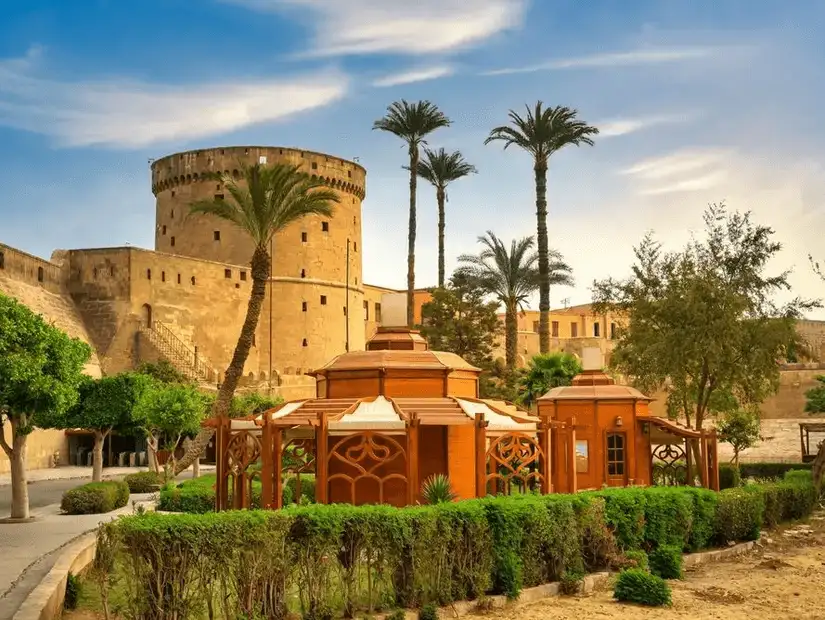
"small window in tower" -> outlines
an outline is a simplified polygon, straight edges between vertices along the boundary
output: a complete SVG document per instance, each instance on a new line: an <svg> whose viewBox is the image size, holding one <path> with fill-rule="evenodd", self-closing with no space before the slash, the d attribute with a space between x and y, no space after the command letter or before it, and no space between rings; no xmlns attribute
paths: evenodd
<svg viewBox="0 0 825 620"><path fill-rule="evenodd" d="M44 280L44 271L43 267L38 267L38 282L43 282Z"/></svg>
<svg viewBox="0 0 825 620"><path fill-rule="evenodd" d="M364 319L365 321L369 321L369 302L365 300L363 303L364 315Z"/></svg>
<svg viewBox="0 0 825 620"><path fill-rule="evenodd" d="M221 155L224 155L225 154L225 150L223 149L221 149L220 152Z"/></svg>
<svg viewBox="0 0 825 620"><path fill-rule="evenodd" d="M174 209L173 208L170 212L170 219L174 219L174 215L175 215ZM174 192L173 193L174 195Z"/></svg>
<svg viewBox="0 0 825 620"><path fill-rule="evenodd" d="M320 297L320 301L321 305L326 305L327 301L327 297L325 295L321 295Z"/></svg>
<svg viewBox="0 0 825 620"><path fill-rule="evenodd" d="M308 233L306 232L302 232L301 235L301 241L305 243L307 242L308 238Z"/></svg>
<svg viewBox="0 0 825 620"><path fill-rule="evenodd" d="M571 322L571 337L575 338L578 337L578 324L574 322Z"/></svg>
<svg viewBox="0 0 825 620"><path fill-rule="evenodd" d="M0 251L0 269L5 269L5 255L3 251Z"/></svg>
<svg viewBox="0 0 825 620"><path fill-rule="evenodd" d="M162 271L161 276L161 281L164 282L166 281L165 271Z"/></svg>
<svg viewBox="0 0 825 620"><path fill-rule="evenodd" d="M357 223L357 217L355 216L353 216L353 225L356 225Z"/></svg>
<svg viewBox="0 0 825 620"><path fill-rule="evenodd" d="M600 337L600 326L598 322L595 322L593 326L593 330L594 336L596 338Z"/></svg>
<svg viewBox="0 0 825 620"><path fill-rule="evenodd" d="M348 171L348 177L351 178L352 176L352 171Z"/></svg>
<svg viewBox="0 0 825 620"><path fill-rule="evenodd" d="M168 226L164 225L162 227L162 235L166 235L167 231L167 227Z"/></svg>
<svg viewBox="0 0 825 620"><path fill-rule="evenodd" d="M114 266L110 266L109 271L110 272L110 276L114 276L115 269Z"/></svg>
<svg viewBox="0 0 825 620"><path fill-rule="evenodd" d="M324 221L323 223L322 221L322 231L325 232L329 232L329 222Z"/></svg>
<svg viewBox="0 0 825 620"><path fill-rule="evenodd" d="M146 275L147 279L151 280L151 269L147 269L146 271Z"/></svg>
<svg viewBox="0 0 825 620"><path fill-rule="evenodd" d="M302 342L302 346L305 347L309 346L308 345L307 339L305 337Z"/></svg>
<svg viewBox="0 0 825 620"><path fill-rule="evenodd" d="M305 269L301 269L301 278L305 278L306 277L306 273Z"/></svg>
<svg viewBox="0 0 825 620"><path fill-rule="evenodd" d="M195 276L192 276L191 279L191 284L194 285L196 284L196 280Z"/></svg>
<svg viewBox="0 0 825 620"><path fill-rule="evenodd" d="M222 188L222 184L220 183L219 182L216 186L216 190L221 190Z"/></svg>
<svg viewBox="0 0 825 620"><path fill-rule="evenodd" d="M308 303L305 301L303 301L302 304L302 310L303 312L307 312L308 308Z"/></svg>
<svg viewBox="0 0 825 620"><path fill-rule="evenodd" d="M343 313L345 317L347 314L347 307L345 306L343 306Z"/></svg>
<svg viewBox="0 0 825 620"><path fill-rule="evenodd" d="M181 284L181 274L177 274L177 283L180 284Z"/></svg>
<svg viewBox="0 0 825 620"><path fill-rule="evenodd" d="M249 149L247 148L245 148L244 151L245 154L248 154L249 153Z"/></svg>
<svg viewBox="0 0 825 620"><path fill-rule="evenodd" d="M552 333L551 331L551 333L552 337L557 338L559 337L559 322L557 321L552 321L551 326Z"/></svg>
<svg viewBox="0 0 825 620"><path fill-rule="evenodd" d="M214 196L214 200L219 201L223 201L225 196L221 193L216 193Z"/></svg>
<svg viewBox="0 0 825 620"><path fill-rule="evenodd" d="M317 170L318 167L317 162L312 162L311 167L313 170Z"/></svg>
<svg viewBox="0 0 825 620"><path fill-rule="evenodd" d="M97 279L98 272L97 268L94 268L93 271L93 278L96 279Z"/></svg>
<svg viewBox="0 0 825 620"><path fill-rule="evenodd" d="M357 287L358 283L358 279L357 276L354 280L354 283Z"/></svg>
<svg viewBox="0 0 825 620"><path fill-rule="evenodd" d="M356 253L358 249L357 246L357 242L353 242L354 253L355 251Z"/></svg>
<svg viewBox="0 0 825 620"><path fill-rule="evenodd" d="M175 247L175 238L173 235L170 239L171 247Z"/></svg>
<svg viewBox="0 0 825 620"><path fill-rule="evenodd" d="M224 277L228 279L231 279L232 275L232 273L231 269L225 269L224 273Z"/></svg>
<svg viewBox="0 0 825 620"><path fill-rule="evenodd" d="M213 240L216 241L220 241L221 239L221 232L218 230L214 231L213 232Z"/></svg>
<svg viewBox="0 0 825 620"><path fill-rule="evenodd" d="M247 272L243 271L241 271L240 274L240 280L242 281L246 281L247 279Z"/></svg>
<svg viewBox="0 0 825 620"><path fill-rule="evenodd" d="M381 304L376 302L375 307L375 321L379 323L381 322Z"/></svg>

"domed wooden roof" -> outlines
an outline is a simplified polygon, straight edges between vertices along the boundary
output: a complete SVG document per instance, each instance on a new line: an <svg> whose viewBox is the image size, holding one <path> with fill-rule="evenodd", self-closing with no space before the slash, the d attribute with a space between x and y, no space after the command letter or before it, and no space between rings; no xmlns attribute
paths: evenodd
<svg viewBox="0 0 825 620"><path fill-rule="evenodd" d="M616 385L613 378L600 371L585 371L576 376L570 386L561 386L552 389L537 400L543 401L576 400L592 401L597 400L641 400L648 401L653 400L632 386Z"/></svg>
<svg viewBox="0 0 825 620"><path fill-rule="evenodd" d="M453 353L436 351L386 350L376 351L357 351L341 354L322 367L311 372L310 374L324 376L331 371L343 371L381 369L431 370L460 370L476 372L480 373L480 369L467 362L459 356Z"/></svg>

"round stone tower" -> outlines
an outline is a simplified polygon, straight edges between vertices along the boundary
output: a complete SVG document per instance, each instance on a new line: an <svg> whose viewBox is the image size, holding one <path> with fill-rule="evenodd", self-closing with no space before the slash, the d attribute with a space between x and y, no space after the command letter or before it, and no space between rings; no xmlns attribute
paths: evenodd
<svg viewBox="0 0 825 620"><path fill-rule="evenodd" d="M272 245L272 278L264 304L253 353L258 355L259 380L270 374L301 374L324 363L344 351L348 340L350 350L363 349L365 337L363 301L361 225L361 203L365 195L366 170L356 163L322 153L283 147L238 146L194 150L166 156L152 162L152 189L156 199L155 249L159 252L224 263L248 269L253 250L250 238L234 225L210 216L189 216L189 205L195 201L227 194L222 184L208 178L207 172L221 172L239 179L243 164L291 163L322 180L341 197L331 217L310 216L292 224L275 236ZM239 268L238 272L245 281L247 274Z"/></svg>

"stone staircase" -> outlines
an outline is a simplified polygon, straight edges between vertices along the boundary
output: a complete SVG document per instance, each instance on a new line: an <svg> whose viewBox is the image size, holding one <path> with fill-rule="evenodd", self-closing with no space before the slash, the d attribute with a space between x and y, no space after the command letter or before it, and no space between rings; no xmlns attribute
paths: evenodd
<svg viewBox="0 0 825 620"><path fill-rule="evenodd" d="M217 371L200 355L192 348L183 341L166 325L162 321L155 320L149 325L143 324L140 331L155 348L159 354L173 365L176 369L195 382L215 383L218 377Z"/></svg>

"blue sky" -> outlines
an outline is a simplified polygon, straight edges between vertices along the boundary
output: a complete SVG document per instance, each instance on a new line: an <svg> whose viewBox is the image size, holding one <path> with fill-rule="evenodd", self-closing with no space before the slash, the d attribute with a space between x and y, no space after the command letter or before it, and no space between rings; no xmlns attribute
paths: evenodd
<svg viewBox="0 0 825 620"><path fill-rule="evenodd" d="M369 129L393 99L432 99L455 121L451 127L432 134L430 145L460 150L480 171L449 189L447 229L448 270L458 254L476 250L476 237L489 228L505 239L535 233L532 172L527 155L482 143L491 127L505 123L508 111L536 101L578 108L581 118L601 128L595 147L563 150L551 162L549 177L550 240L575 268L576 287L553 290L553 304L588 302L593 278L626 275L634 246L649 229L669 248L678 249L700 225L706 204L724 200L732 209L753 211L756 221L774 227L784 249L774 269L792 268L795 294L825 298L825 286L810 273L808 253L825 260L825 131L821 102L825 93L825 6L820 0L721 0L712 3L689 0L427 0L201 0L32 0L4 3L0 39L0 241L46 257L56 248L153 244L154 199L150 191L148 160L181 150L239 143L296 146L360 160L369 172L364 207L364 281L389 286L404 287L407 192L405 152L396 138ZM423 183L419 189L417 284L428 286L436 280L435 191Z"/></svg>

